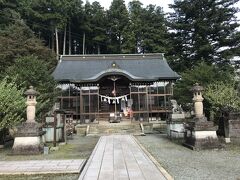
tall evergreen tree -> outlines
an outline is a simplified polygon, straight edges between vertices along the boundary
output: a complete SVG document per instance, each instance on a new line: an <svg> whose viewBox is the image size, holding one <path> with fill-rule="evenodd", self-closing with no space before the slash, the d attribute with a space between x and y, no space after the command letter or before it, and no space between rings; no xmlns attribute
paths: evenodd
<svg viewBox="0 0 240 180"><path fill-rule="evenodd" d="M128 6L129 8L130 24L130 28L129 26L130 31L127 46L128 44L128 48L133 52L131 53L138 53L141 51L140 49L142 45L143 35L143 12L144 10L140 1L136 0L132 1L131 1Z"/></svg>
<svg viewBox="0 0 240 180"><path fill-rule="evenodd" d="M137 0L135 0L129 3L130 25L130 31L133 35L132 39L129 39L135 42L134 43L135 51L132 52L134 53L153 53L158 52L167 53L168 51L168 34L164 16L164 14L161 7L152 5L149 5L145 8L143 8L141 3Z"/></svg>
<svg viewBox="0 0 240 180"><path fill-rule="evenodd" d="M228 59L232 56L234 51L239 47L239 43L240 37L237 33L236 29L239 25L235 15L238 10L233 6L240 0L175 0L173 5L169 6L176 12L170 14L170 27L172 31L173 43L172 55L174 56L176 68L180 71L191 68L196 64L203 60L209 64L215 63L218 64L226 63Z"/></svg>
<svg viewBox="0 0 240 180"><path fill-rule="evenodd" d="M124 35L129 23L129 16L128 11L125 5L125 1L123 0L113 0L109 10L107 11L108 21L108 34L110 39L110 43L109 48L112 53L121 53L124 51L123 50L122 46L125 40L126 39Z"/></svg>
<svg viewBox="0 0 240 180"><path fill-rule="evenodd" d="M39 38L44 39L47 46L54 50L55 50L58 44L55 42L59 40L59 53L66 52L67 46L66 47L67 42L67 26L69 26L68 31L71 31L71 24L72 19L82 11L82 1L80 0L23 0L18 0L18 9L21 14L23 19L25 20L27 24L35 33ZM69 44L71 44L71 38L68 38ZM56 32L57 29L57 34Z"/></svg>
<svg viewBox="0 0 240 180"><path fill-rule="evenodd" d="M107 39L106 32L107 31L106 24L107 26L106 12L105 12L103 7L98 3L100 2L93 2L91 6L92 11L91 24L91 28L93 29L92 38L93 41L92 46L92 53L96 53L99 54L102 52L106 51L106 43L105 43Z"/></svg>
<svg viewBox="0 0 240 180"><path fill-rule="evenodd" d="M161 7L149 4L144 10L143 18L143 33L142 52L145 53L168 53L168 34L165 20L163 11Z"/></svg>

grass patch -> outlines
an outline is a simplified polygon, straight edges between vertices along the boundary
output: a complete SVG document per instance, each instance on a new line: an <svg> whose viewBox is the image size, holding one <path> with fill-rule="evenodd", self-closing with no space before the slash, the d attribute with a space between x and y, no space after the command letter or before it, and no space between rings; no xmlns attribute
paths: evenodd
<svg viewBox="0 0 240 180"><path fill-rule="evenodd" d="M100 137L94 137L88 136L84 137L76 135L74 135L72 139L68 140L68 144L59 146L59 150L55 151L49 151L48 155L39 154L41 155L10 155L12 146L12 143L9 143L4 149L0 149L0 161L7 161L16 160L14 161L23 160L36 160L65 159L87 159L90 155L96 144L99 138ZM48 146L52 147L52 144L48 144Z"/></svg>
<svg viewBox="0 0 240 180"><path fill-rule="evenodd" d="M0 176L0 180L77 180L79 176L78 174L49 174L47 175L9 175L5 176L7 175Z"/></svg>

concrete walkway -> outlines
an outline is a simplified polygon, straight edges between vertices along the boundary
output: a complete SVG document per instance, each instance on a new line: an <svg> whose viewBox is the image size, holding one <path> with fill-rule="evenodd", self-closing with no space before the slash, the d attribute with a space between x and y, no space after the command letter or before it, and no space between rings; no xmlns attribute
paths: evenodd
<svg viewBox="0 0 240 180"><path fill-rule="evenodd" d="M79 160L48 160L20 161L0 161L0 175L17 174L43 174L68 173L79 173L82 168L84 164L85 160L81 159L77 159Z"/></svg>
<svg viewBox="0 0 240 180"><path fill-rule="evenodd" d="M136 142L132 136L128 135L113 135L109 136L102 136L99 140L95 148L82 172L78 180L141 180L163 180L167 179L166 172L161 172L157 165L156 166L147 154L146 154Z"/></svg>

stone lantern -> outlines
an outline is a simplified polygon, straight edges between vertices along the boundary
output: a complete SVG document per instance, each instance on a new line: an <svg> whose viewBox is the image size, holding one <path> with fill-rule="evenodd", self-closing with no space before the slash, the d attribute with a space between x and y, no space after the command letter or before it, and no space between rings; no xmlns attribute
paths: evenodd
<svg viewBox="0 0 240 180"><path fill-rule="evenodd" d="M191 90L192 90L193 94L193 99L192 99L194 103L194 110L196 118L202 119L204 117L203 110L203 102L204 98L202 97L202 93L204 89L204 88L197 83L195 84L194 85Z"/></svg>
<svg viewBox="0 0 240 180"><path fill-rule="evenodd" d="M26 106L27 104L26 114L27 112L27 120L18 126L17 127L17 132L16 132L13 146L12 151L13 154L29 155L30 154L38 154L43 152L43 137L44 133L39 123L36 122L35 119L36 103L37 105L36 97L39 93L38 92L34 90L32 86L24 93L27 97Z"/></svg>
<svg viewBox="0 0 240 180"><path fill-rule="evenodd" d="M33 86L30 86L30 89L29 89L24 93L27 97L26 106L27 104L27 112L26 110L27 116L27 121L25 122L35 122L35 117L36 107L35 107L37 103L36 98L36 97L39 93L33 89Z"/></svg>
<svg viewBox="0 0 240 180"><path fill-rule="evenodd" d="M204 88L197 83L195 84L194 84L191 90L193 93L193 99L194 105L195 117L189 121L188 122L186 126L185 141L184 145L192 149L197 149L195 150L204 149L208 149L219 148L220 146L216 132L217 128L212 121L207 121L207 119L204 115L203 108L203 102L204 98L202 97L202 93L204 89Z"/></svg>

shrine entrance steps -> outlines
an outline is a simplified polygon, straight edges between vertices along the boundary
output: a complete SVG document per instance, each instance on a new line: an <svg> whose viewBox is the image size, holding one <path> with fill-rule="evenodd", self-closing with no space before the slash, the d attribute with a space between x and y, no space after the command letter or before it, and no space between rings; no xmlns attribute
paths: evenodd
<svg viewBox="0 0 240 180"><path fill-rule="evenodd" d="M141 132L141 128L139 124L140 123L123 122L117 123L101 122L98 124L90 124L89 126L89 130L87 134L88 135L101 135L118 134L140 134Z"/></svg>
<svg viewBox="0 0 240 180"><path fill-rule="evenodd" d="M82 124L76 125L76 127L75 128L78 135L87 136L92 136L90 135L96 136L94 135L98 136L114 134L121 134L126 135L124 134L133 135L143 135L147 134L152 133L157 130L158 126L160 127L162 123L157 123L159 124L146 122L133 121L127 120L129 121L122 121L119 123L109 123L111 122L104 120L106 121L100 121L97 123Z"/></svg>

